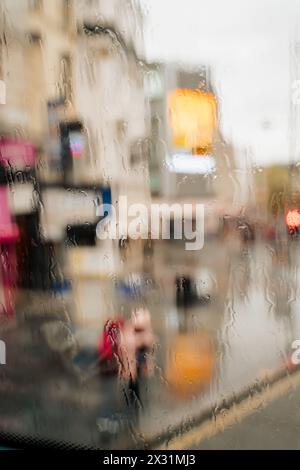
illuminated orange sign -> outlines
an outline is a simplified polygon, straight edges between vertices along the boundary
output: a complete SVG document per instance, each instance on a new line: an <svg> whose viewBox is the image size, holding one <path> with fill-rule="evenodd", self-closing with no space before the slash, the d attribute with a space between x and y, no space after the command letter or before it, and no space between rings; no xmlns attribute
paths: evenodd
<svg viewBox="0 0 300 470"><path fill-rule="evenodd" d="M216 124L216 100L213 94L200 91L196 89L175 89L169 93L168 100L168 104L170 124L173 136L172 139L173 145L177 147L191 150L211 147L213 139L213 134Z"/></svg>

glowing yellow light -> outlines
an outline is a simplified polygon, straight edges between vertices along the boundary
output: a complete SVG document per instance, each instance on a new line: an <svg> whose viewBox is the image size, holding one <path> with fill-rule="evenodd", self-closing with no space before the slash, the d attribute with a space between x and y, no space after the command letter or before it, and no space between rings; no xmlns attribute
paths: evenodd
<svg viewBox="0 0 300 470"><path fill-rule="evenodd" d="M298 210L297 209L293 209L288 212L286 216L286 224L291 228L295 228L300 227L300 214Z"/></svg>
<svg viewBox="0 0 300 470"><path fill-rule="evenodd" d="M216 100L213 94L203 92L199 90L185 89L175 89L169 93L168 100L169 118L173 136L172 140L174 146L186 149L203 149L211 147L213 139L213 134L216 124Z"/></svg>
<svg viewBox="0 0 300 470"><path fill-rule="evenodd" d="M179 397L188 397L200 391L198 390L209 384L212 378L215 364L215 351L212 343L212 339L210 335L203 332L195 334L181 333L174 338L170 346L172 353L169 358L165 376L171 390Z"/></svg>

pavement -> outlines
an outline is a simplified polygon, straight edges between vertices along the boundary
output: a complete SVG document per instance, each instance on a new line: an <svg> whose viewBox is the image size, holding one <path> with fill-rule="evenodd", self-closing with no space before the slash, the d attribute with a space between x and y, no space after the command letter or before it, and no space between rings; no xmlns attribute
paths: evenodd
<svg viewBox="0 0 300 470"><path fill-rule="evenodd" d="M249 395L238 402L232 403L230 407L220 410L212 419L208 419L200 424L168 441L160 448L181 450L185 449L194 450L300 450L300 436L299 432L300 420L300 370L277 380L272 384L264 387L255 393Z"/></svg>

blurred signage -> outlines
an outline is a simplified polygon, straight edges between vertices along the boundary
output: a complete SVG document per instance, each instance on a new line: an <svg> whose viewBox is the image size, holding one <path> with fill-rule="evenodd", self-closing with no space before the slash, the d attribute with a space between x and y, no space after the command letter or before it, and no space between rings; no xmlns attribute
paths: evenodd
<svg viewBox="0 0 300 470"><path fill-rule="evenodd" d="M34 166L35 160L35 148L31 142L19 139L4 138L0 140L0 162L8 167L13 167L21 170L25 168Z"/></svg>
<svg viewBox="0 0 300 470"><path fill-rule="evenodd" d="M65 236L66 227L69 225L92 224L97 222L100 218L97 214L97 207L101 204L111 204L111 191L110 187L102 187L90 189L68 189L57 186L58 187L50 187L42 189L43 210L42 214L44 234L45 238L54 240L61 239Z"/></svg>
<svg viewBox="0 0 300 470"><path fill-rule="evenodd" d="M80 158L83 154L84 153L85 141L84 135L78 130L79 131L73 130L75 131L70 131L69 135L70 149L71 154L72 158Z"/></svg>
<svg viewBox="0 0 300 470"><path fill-rule="evenodd" d="M169 121L172 133L172 143L175 147L185 149L194 150L194 153L201 153L198 149L210 149L213 139L213 134L216 124L216 101L215 97L212 93L208 93L195 89L182 89L178 88L170 92L168 96L168 101Z"/></svg>
<svg viewBox="0 0 300 470"><path fill-rule="evenodd" d="M84 129L82 123L79 121L73 121L69 122L60 122L59 126L60 132L61 155L62 159L62 165L65 176L73 173L74 169L75 162L84 158L86 151L86 137L84 133Z"/></svg>
<svg viewBox="0 0 300 470"><path fill-rule="evenodd" d="M44 209L49 214L53 214L54 220L60 213L62 218L66 223L77 222L96 221L96 196L94 191L76 190L71 190L56 188L48 188L43 191L43 199Z"/></svg>
<svg viewBox="0 0 300 470"><path fill-rule="evenodd" d="M204 175L212 173L215 171L215 160L212 156L206 155L200 158L187 152L178 152L178 153L171 155L167 158L167 166L170 171L175 173L192 174L202 174Z"/></svg>

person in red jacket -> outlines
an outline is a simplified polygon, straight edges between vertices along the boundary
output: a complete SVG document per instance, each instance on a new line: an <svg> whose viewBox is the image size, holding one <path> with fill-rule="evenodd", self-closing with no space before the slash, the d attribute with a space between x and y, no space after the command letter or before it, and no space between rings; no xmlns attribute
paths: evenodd
<svg viewBox="0 0 300 470"><path fill-rule="evenodd" d="M140 381L141 377L148 377L153 373L154 367L154 337L152 329L150 313L147 309L141 308L134 311L130 319L126 321L121 318L117 318L111 319L106 322L102 336L101 336L98 350L100 370L103 375L115 375L121 381L126 407L126 411L133 414L131 418L137 417L138 410L143 407L140 392Z"/></svg>

